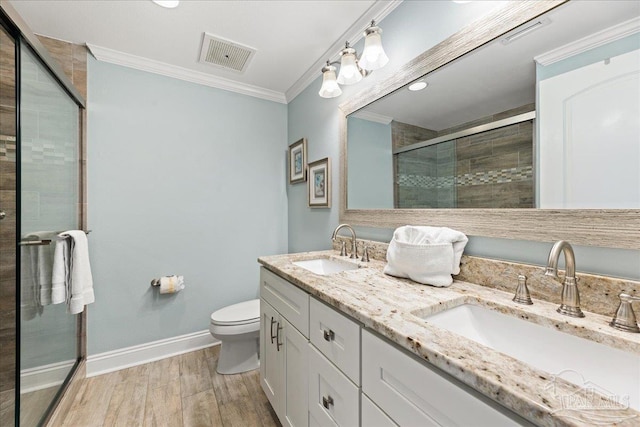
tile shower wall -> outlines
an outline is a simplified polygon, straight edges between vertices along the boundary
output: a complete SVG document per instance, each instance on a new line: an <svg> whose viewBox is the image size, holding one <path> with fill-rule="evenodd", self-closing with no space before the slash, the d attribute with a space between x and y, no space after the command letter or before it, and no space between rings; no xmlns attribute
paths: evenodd
<svg viewBox="0 0 640 427"><path fill-rule="evenodd" d="M16 111L15 88L15 46L13 40L0 27L0 208L8 215L0 223L0 425L10 425L14 417L14 395L16 360L16 217Z"/></svg>
<svg viewBox="0 0 640 427"><path fill-rule="evenodd" d="M528 121L429 146L395 156L396 174L396 192L395 207L402 208L529 208L534 206L533 167L533 123ZM460 130L501 119L530 110L531 106L525 106L520 108L481 119L473 122L437 132L438 136L450 134ZM432 131L425 128L425 134Z"/></svg>

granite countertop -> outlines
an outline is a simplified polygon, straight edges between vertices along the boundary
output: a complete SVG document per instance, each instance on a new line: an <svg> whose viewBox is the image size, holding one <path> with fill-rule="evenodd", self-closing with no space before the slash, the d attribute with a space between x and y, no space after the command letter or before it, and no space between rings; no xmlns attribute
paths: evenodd
<svg viewBox="0 0 640 427"><path fill-rule="evenodd" d="M609 400L589 394L589 388L577 386L542 370L536 369L516 359L428 323L421 317L466 303L485 306L497 311L640 355L640 335L616 330L608 326L609 318L598 314L586 312L586 318L576 319L556 313L557 304L534 300L534 305L526 306L512 302L513 295L502 291L457 280L449 288L436 288L383 274L384 262L372 259L368 264L338 256L335 250L259 257L258 261L267 269L286 279L312 295L352 317L370 329L392 341L537 425L550 426L612 425L633 426L640 425L640 412L620 406L613 406ZM316 258L333 258L357 263L361 268L324 276L315 274L292 263ZM567 396L579 397L606 410L573 411L562 408Z"/></svg>

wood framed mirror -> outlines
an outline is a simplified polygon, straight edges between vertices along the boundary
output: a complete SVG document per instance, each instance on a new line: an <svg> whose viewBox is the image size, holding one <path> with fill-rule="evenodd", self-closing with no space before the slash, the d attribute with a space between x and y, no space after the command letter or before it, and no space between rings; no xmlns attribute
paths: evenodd
<svg viewBox="0 0 640 427"><path fill-rule="evenodd" d="M515 1L479 20L426 51L402 67L390 78L357 95L340 105L340 221L362 226L378 228L393 228L408 224L452 227L470 235L536 241L568 240L577 245L633 249L640 248L640 209L635 207L628 209L590 208L586 209L534 208L479 208L433 209L375 208L367 209L348 205L350 191L356 191L348 185L348 116L415 81L442 69L470 53L478 50L493 41L555 10L567 9L573 3L566 0L551 1Z"/></svg>

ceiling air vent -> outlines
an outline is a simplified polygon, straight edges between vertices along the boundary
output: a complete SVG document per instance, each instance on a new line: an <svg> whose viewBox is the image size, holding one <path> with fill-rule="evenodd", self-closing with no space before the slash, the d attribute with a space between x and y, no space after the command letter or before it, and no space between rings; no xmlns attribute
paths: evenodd
<svg viewBox="0 0 640 427"><path fill-rule="evenodd" d="M204 32L202 47L199 62L234 71L241 73L245 71L256 50L251 48Z"/></svg>

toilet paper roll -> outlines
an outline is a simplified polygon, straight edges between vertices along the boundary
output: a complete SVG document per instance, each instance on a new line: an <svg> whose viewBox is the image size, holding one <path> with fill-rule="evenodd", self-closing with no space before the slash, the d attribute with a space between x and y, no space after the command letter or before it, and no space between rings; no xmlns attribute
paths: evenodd
<svg viewBox="0 0 640 427"><path fill-rule="evenodd" d="M159 286L161 294L175 293L180 291L185 288L183 276L171 275L173 276L164 276L158 279L155 279L151 282L152 286Z"/></svg>

